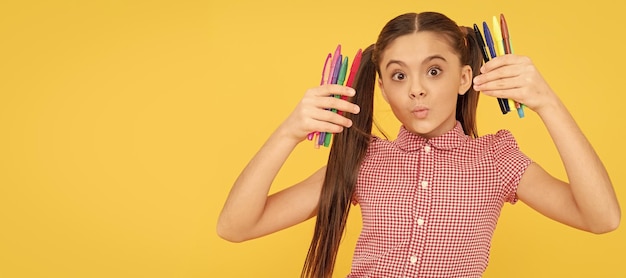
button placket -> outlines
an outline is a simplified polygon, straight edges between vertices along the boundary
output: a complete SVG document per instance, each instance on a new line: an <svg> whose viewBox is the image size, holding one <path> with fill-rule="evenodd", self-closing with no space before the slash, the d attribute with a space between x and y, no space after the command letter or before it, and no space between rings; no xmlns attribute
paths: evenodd
<svg viewBox="0 0 626 278"><path fill-rule="evenodd" d="M414 214L412 244L407 253L408 265L407 274L414 276L418 275L422 263L421 258L424 249L428 231L427 225L430 214L432 197L431 182L434 174L433 163L434 158L433 153L434 149L427 143L418 151L419 161L417 168L418 177L415 197L413 206Z"/></svg>
<svg viewBox="0 0 626 278"><path fill-rule="evenodd" d="M432 155L428 155L431 153L431 146L427 143L423 146L422 150L423 148L424 155L422 155L422 160L431 161L431 159L430 159ZM420 181L420 185L422 189L427 189L429 185L428 181L424 178L424 175L422 175L423 178L421 182Z"/></svg>

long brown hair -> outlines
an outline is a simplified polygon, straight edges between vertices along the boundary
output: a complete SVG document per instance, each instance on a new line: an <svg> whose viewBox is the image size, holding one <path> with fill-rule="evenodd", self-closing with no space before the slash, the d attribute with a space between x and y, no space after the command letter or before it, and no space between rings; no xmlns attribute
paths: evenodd
<svg viewBox="0 0 626 278"><path fill-rule="evenodd" d="M470 65L476 77L482 64L481 53L472 29L459 26L443 14L433 12L411 13L401 15L388 22L382 30L376 43L363 50L362 62L355 79L354 88L357 94L350 100L361 107L360 113L356 115L344 114L353 121L353 125L334 137L327 165L325 179L321 191L314 233L301 275L303 277L331 277L340 243L343 234L351 204L361 163L369 145L373 121L373 111L374 93L377 74L380 75L379 65L380 57L390 42L401 36L421 31L433 31L446 37L457 52L463 65ZM476 116L478 93L471 88L463 95L459 95L457 102L456 119L462 124L464 132L473 137L477 137Z"/></svg>

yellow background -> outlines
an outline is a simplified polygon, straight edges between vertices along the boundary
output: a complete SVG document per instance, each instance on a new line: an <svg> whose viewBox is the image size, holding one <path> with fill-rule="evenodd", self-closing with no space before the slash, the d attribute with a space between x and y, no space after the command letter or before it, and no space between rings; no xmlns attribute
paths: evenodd
<svg viewBox="0 0 626 278"><path fill-rule="evenodd" d="M313 229L313 221L241 245L220 240L214 232L218 213L236 176L277 125L288 115L307 88L317 86L324 56L340 42L348 56L373 42L384 23L403 12L441 11L465 26L488 19L502 12L508 17L515 53L529 55L576 118L607 167L622 205L626 207L623 130L625 97L624 85L624 5L608 0L570 2L564 6L545 1L199 1L1 1L0 6L0 277L298 277ZM484 277L626 277L626 228L601 236L578 231L545 218L522 204L505 207L493 240L490 265ZM502 117L495 100L483 96L479 106L479 132L484 135L505 127L513 131L523 151L557 177L566 178L556 151L538 117L530 111L523 121L511 114ZM300 180L325 163L329 150L314 150L308 141L297 148L276 181L273 192ZM358 206L352 212L336 268L337 278L347 274L355 241L360 228ZM377 98L377 118L393 138L399 127L388 107Z"/></svg>

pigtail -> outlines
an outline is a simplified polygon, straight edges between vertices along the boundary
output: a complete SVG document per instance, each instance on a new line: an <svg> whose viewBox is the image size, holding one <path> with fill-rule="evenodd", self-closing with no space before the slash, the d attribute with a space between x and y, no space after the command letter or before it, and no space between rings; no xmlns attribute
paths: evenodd
<svg viewBox="0 0 626 278"><path fill-rule="evenodd" d="M473 89L473 83L464 95L459 95L456 108L456 118L461 124L465 133L466 134L477 139L478 136L476 120L476 112L478 103L479 93ZM472 28L466 27L460 27L461 31L464 35L461 49L463 49L462 54L462 62L472 68L473 75L472 78L478 75L483 62L478 42Z"/></svg>
<svg viewBox="0 0 626 278"><path fill-rule="evenodd" d="M360 113L355 115L348 113L344 114L353 121L353 126L336 135L333 141L328 160L325 179L321 191L318 210L313 238L302 270L301 277L331 277L333 272L337 254L343 234L354 193L360 165L365 155L371 139L371 133L373 118L373 112L374 92L377 68L372 59L373 45L363 51L361 64L357 73L354 86L356 94L351 100L361 108Z"/></svg>

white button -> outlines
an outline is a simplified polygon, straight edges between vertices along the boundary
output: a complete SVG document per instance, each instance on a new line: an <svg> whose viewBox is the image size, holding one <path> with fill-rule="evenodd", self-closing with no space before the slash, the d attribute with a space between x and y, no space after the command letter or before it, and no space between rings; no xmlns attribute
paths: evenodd
<svg viewBox="0 0 626 278"><path fill-rule="evenodd" d="M415 264L417 262L418 258L415 256L411 256L410 259L411 264Z"/></svg>
<svg viewBox="0 0 626 278"><path fill-rule="evenodd" d="M429 153L431 149L432 148L428 145L424 146L424 151L427 153Z"/></svg>
<svg viewBox="0 0 626 278"><path fill-rule="evenodd" d="M423 219L419 218L418 220L417 218L417 223L420 227L421 226L423 225L425 221Z"/></svg>
<svg viewBox="0 0 626 278"><path fill-rule="evenodd" d="M422 181L421 183L421 187L424 189L426 189L428 186L428 182L426 181Z"/></svg>

